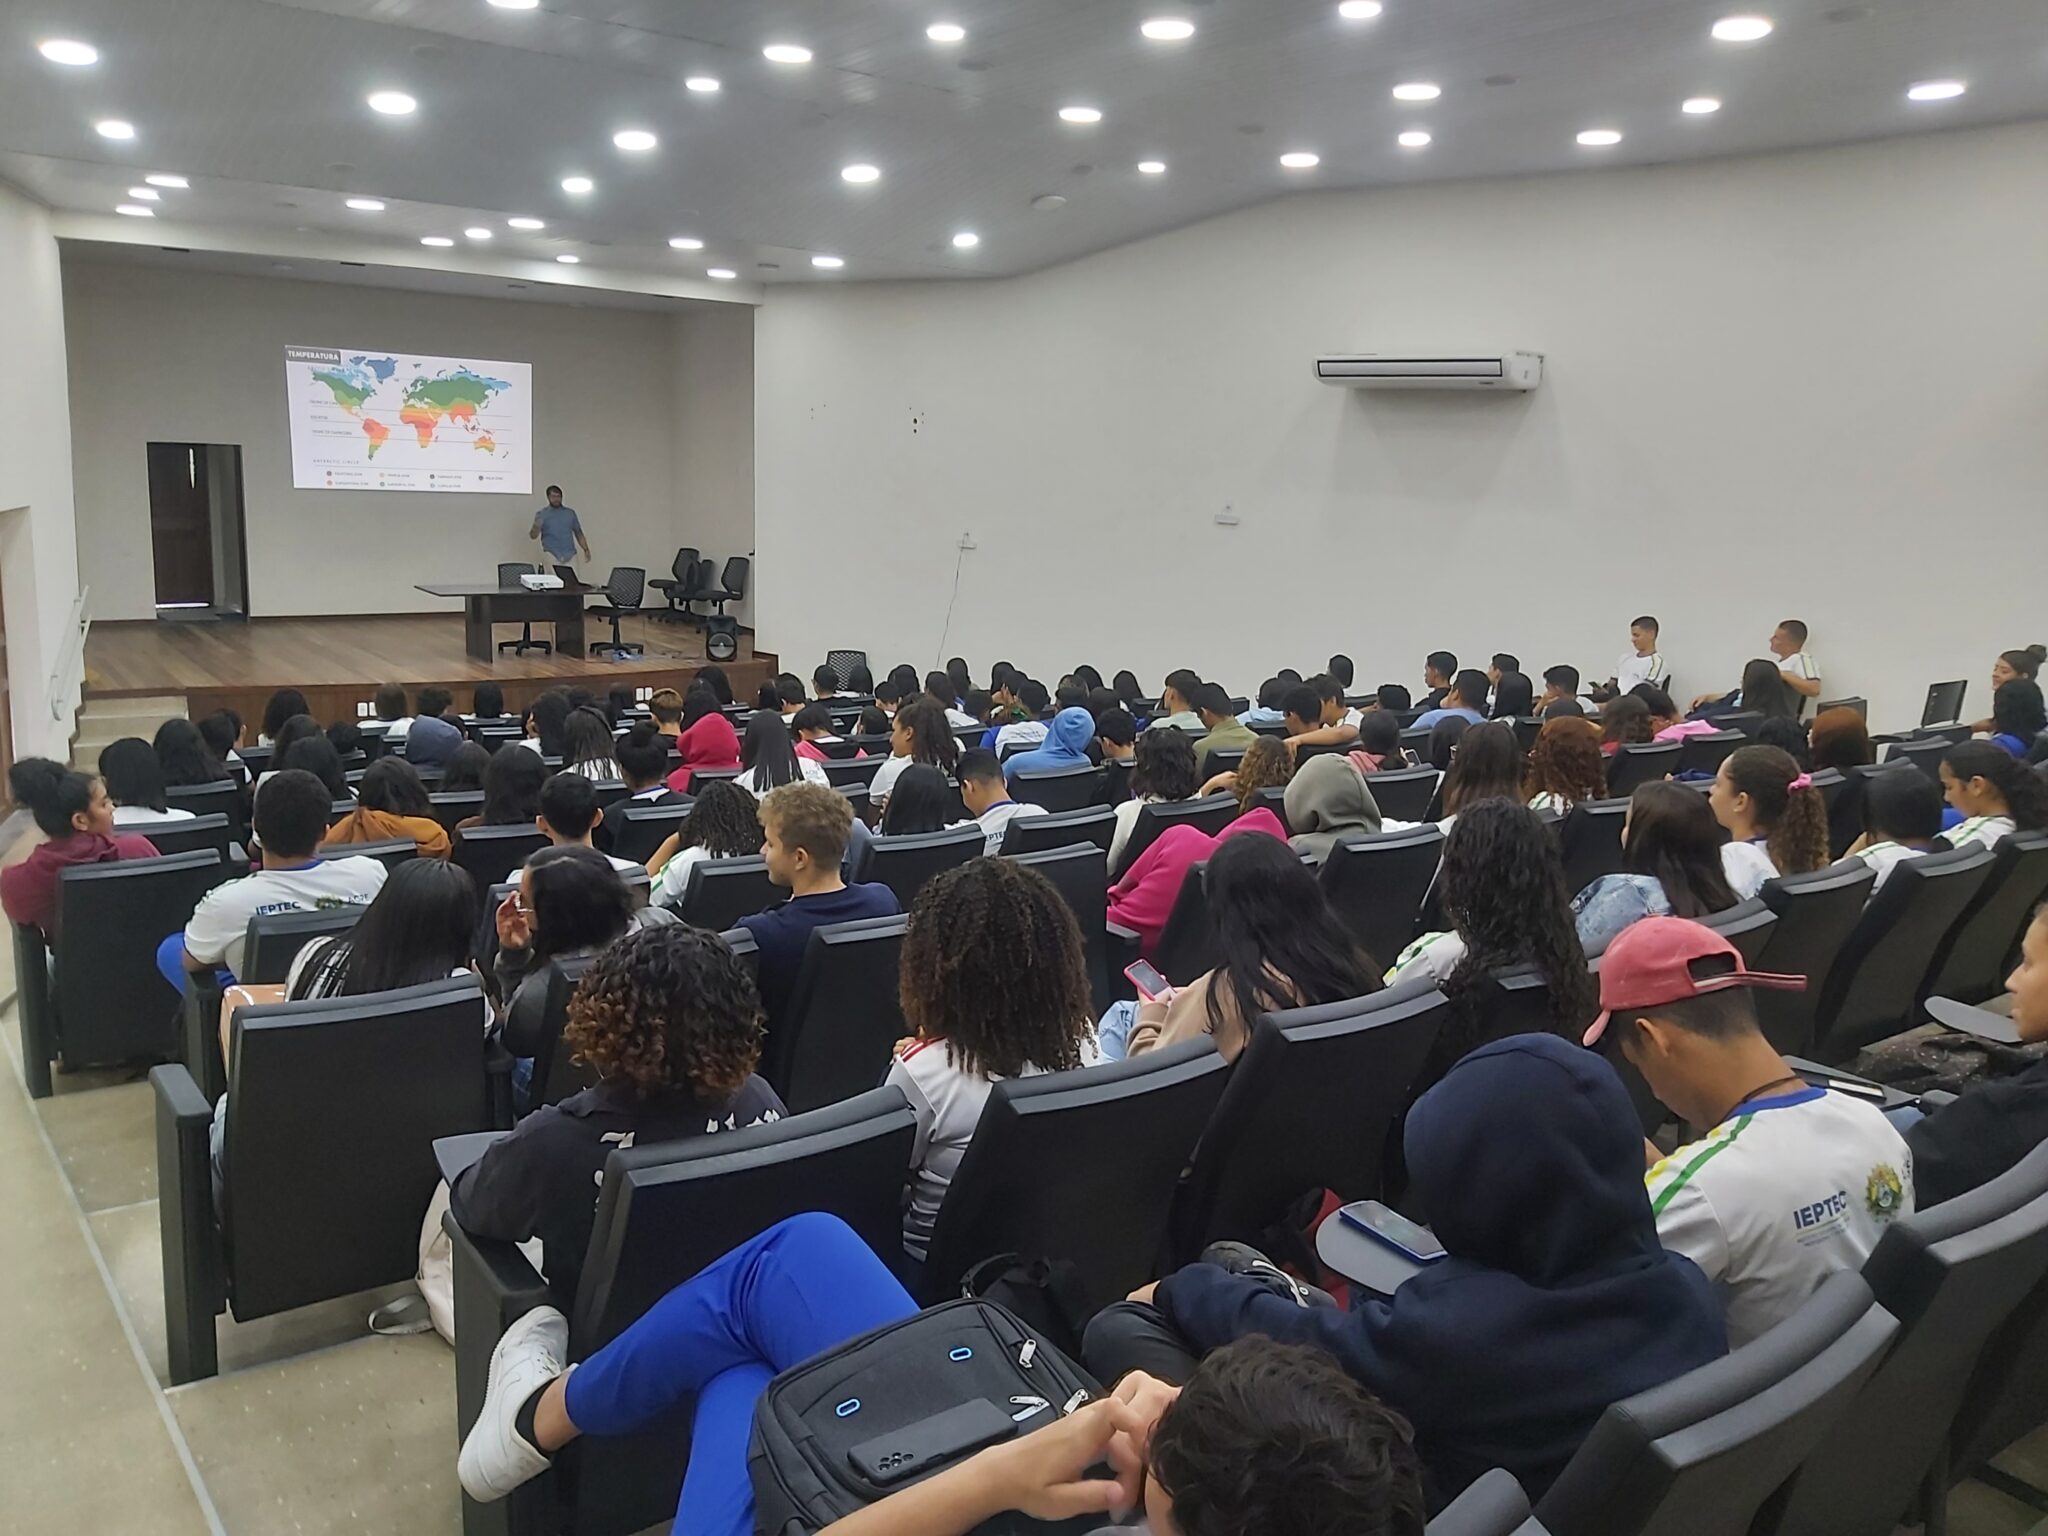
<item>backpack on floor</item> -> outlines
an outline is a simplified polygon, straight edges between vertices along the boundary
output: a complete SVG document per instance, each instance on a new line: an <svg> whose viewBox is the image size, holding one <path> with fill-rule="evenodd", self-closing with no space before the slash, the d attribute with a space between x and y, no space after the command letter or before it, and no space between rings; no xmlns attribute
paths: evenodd
<svg viewBox="0 0 2048 1536"><path fill-rule="evenodd" d="M811 1536L826 1526L964 1459L983 1446L1051 1423L1102 1392L1095 1381L1010 1312L984 1300L962 1298L883 1327L781 1373L769 1385L757 1406L748 1455L759 1536ZM1056 1524L1032 1520L1013 1511L977 1528L985 1536L1010 1536L1098 1529L1102 1518Z"/></svg>

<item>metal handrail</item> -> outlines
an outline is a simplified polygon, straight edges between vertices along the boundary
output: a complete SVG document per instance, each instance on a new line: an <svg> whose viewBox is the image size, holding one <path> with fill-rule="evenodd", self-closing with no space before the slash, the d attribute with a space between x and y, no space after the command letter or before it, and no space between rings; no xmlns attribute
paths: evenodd
<svg viewBox="0 0 2048 1536"><path fill-rule="evenodd" d="M67 623L67 632L70 637L60 650L49 684L49 703L53 721L63 721L66 715L65 701L69 695L74 671L81 690L84 676L84 651L92 620L85 611L89 591L88 587L81 589L74 600Z"/></svg>

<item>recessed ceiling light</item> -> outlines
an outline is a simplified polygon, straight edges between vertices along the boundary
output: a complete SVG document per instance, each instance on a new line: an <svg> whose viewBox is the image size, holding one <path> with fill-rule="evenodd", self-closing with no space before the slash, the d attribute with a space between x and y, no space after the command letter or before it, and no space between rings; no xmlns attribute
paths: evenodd
<svg viewBox="0 0 2048 1536"><path fill-rule="evenodd" d="M1159 160L1146 160L1138 163L1136 168L1141 174L1150 175L1163 175L1167 170L1166 162Z"/></svg>
<svg viewBox="0 0 2048 1536"><path fill-rule="evenodd" d="M685 87L692 92L704 94L716 93L722 88L721 83L716 77L699 75L686 78Z"/></svg>
<svg viewBox="0 0 2048 1536"><path fill-rule="evenodd" d="M147 184L155 187L181 190L189 188L189 181L185 176L171 173L154 173L145 176L144 180Z"/></svg>
<svg viewBox="0 0 2048 1536"><path fill-rule="evenodd" d="M866 184L878 181L882 175L880 169L872 164L856 163L843 168L841 174L843 180L855 184Z"/></svg>
<svg viewBox="0 0 2048 1536"><path fill-rule="evenodd" d="M1436 100L1441 94L1440 87L1434 83L1424 82L1405 82L1392 87L1392 95L1396 100L1412 102Z"/></svg>
<svg viewBox="0 0 2048 1536"><path fill-rule="evenodd" d="M481 226L475 226L464 229L464 236L473 241L487 241L493 238L494 233L491 229Z"/></svg>
<svg viewBox="0 0 2048 1536"><path fill-rule="evenodd" d="M1397 141L1401 147L1412 149L1426 147L1432 142L1432 136L1429 132L1420 130L1410 130L1399 133Z"/></svg>
<svg viewBox="0 0 2048 1536"><path fill-rule="evenodd" d="M1306 151L1295 151L1282 154L1279 158L1280 165L1284 168L1292 170L1302 170L1315 168L1319 163L1319 155Z"/></svg>
<svg viewBox="0 0 2048 1536"><path fill-rule="evenodd" d="M813 266L824 270L835 270L843 268L845 264L843 258L831 255L814 255L811 260Z"/></svg>
<svg viewBox="0 0 2048 1536"><path fill-rule="evenodd" d="M1376 18L1381 14L1383 8L1379 0L1340 0L1337 13L1345 20L1364 20Z"/></svg>
<svg viewBox="0 0 2048 1536"><path fill-rule="evenodd" d="M89 66L98 62L99 56L97 49L88 43L71 39L49 39L38 44L38 50L45 59L53 63L73 67Z"/></svg>
<svg viewBox="0 0 2048 1536"><path fill-rule="evenodd" d="M965 40L967 34L963 26L949 22L936 22L927 27L926 32L928 39L936 43L947 44L956 44Z"/></svg>
<svg viewBox="0 0 2048 1536"><path fill-rule="evenodd" d="M641 153L650 151L657 147L658 141L656 135L650 131L642 129L622 129L613 134L613 142L618 149L632 153Z"/></svg>
<svg viewBox="0 0 2048 1536"><path fill-rule="evenodd" d="M452 237L432 235L421 238L420 243L425 246L437 248L451 247L456 243Z"/></svg>
<svg viewBox="0 0 2048 1536"><path fill-rule="evenodd" d="M980 243L980 235L972 231L959 231L952 236L951 243L957 249L971 249L977 247Z"/></svg>
<svg viewBox="0 0 2048 1536"><path fill-rule="evenodd" d="M125 141L134 139L136 135L136 128L126 120L108 119L94 123L95 130L101 136L110 140Z"/></svg>
<svg viewBox="0 0 2048 1536"><path fill-rule="evenodd" d="M524 216L507 218L506 222L510 228L522 231L537 231L545 228L545 223L541 219Z"/></svg>
<svg viewBox="0 0 2048 1536"><path fill-rule="evenodd" d="M1069 106L1059 109L1058 116L1064 122L1083 125L1099 123L1103 115L1099 109L1086 106Z"/></svg>
<svg viewBox="0 0 2048 1536"><path fill-rule="evenodd" d="M1701 96L1686 99L1681 105L1682 112L1689 115L1707 115L1719 111L1722 104L1718 98Z"/></svg>
<svg viewBox="0 0 2048 1536"><path fill-rule="evenodd" d="M538 8L539 0L489 0L489 4L500 9L523 11Z"/></svg>
<svg viewBox="0 0 2048 1536"><path fill-rule="evenodd" d="M1196 29L1192 22L1180 17L1164 16L1148 19L1141 23L1140 33L1148 39L1156 41L1181 41L1192 37Z"/></svg>
<svg viewBox="0 0 2048 1536"><path fill-rule="evenodd" d="M559 264L571 265L580 264L581 257L572 253L561 253L554 258Z"/></svg>
<svg viewBox="0 0 2048 1536"><path fill-rule="evenodd" d="M583 176L571 176L563 179L560 185L564 192L573 195L584 195L594 191L594 183L590 178Z"/></svg>
<svg viewBox="0 0 2048 1536"><path fill-rule="evenodd" d="M147 186L139 186L127 188L127 195L131 198L139 201L152 203L161 201L161 196L159 192Z"/></svg>
<svg viewBox="0 0 2048 1536"><path fill-rule="evenodd" d="M694 251L703 249L705 243L700 239L684 236L672 237L668 242L669 246L674 249L688 251Z"/></svg>
<svg viewBox="0 0 2048 1536"><path fill-rule="evenodd" d="M416 99L403 92L386 90L371 93L366 99L372 110L385 115L401 116L413 113L417 107Z"/></svg>
<svg viewBox="0 0 2048 1536"><path fill-rule="evenodd" d="M1967 88L1964 82L1957 80L1930 80L1916 83L1910 86L1906 94L1912 101L1933 101L1950 99L1961 96Z"/></svg>
<svg viewBox="0 0 2048 1536"><path fill-rule="evenodd" d="M1717 40L1735 42L1749 42L1762 39L1773 31L1774 25L1770 19L1759 15L1745 14L1720 18L1711 26L1711 35Z"/></svg>
<svg viewBox="0 0 2048 1536"><path fill-rule="evenodd" d="M736 272L732 269L719 267L707 269L707 276L713 279L722 280L733 280L736 276Z"/></svg>
<svg viewBox="0 0 2048 1536"><path fill-rule="evenodd" d="M1588 129L1577 134L1576 139L1578 144L1588 147L1607 147L1620 143L1623 135L1618 131L1610 129Z"/></svg>
<svg viewBox="0 0 2048 1536"><path fill-rule="evenodd" d="M385 211L386 205L382 200L366 197L353 197L345 200L345 206L352 210L372 213Z"/></svg>
<svg viewBox="0 0 2048 1536"><path fill-rule="evenodd" d="M779 43L774 43L763 48L763 56L771 62L787 65L801 65L811 63L813 56L811 50L798 45Z"/></svg>
<svg viewBox="0 0 2048 1536"><path fill-rule="evenodd" d="M119 214L134 217L154 217L154 210L146 205L130 203L125 203L117 206L115 211Z"/></svg>

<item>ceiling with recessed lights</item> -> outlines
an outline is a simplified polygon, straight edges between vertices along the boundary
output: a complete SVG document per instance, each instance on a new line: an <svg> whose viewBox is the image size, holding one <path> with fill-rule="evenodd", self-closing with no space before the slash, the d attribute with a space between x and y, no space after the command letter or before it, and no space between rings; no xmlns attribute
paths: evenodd
<svg viewBox="0 0 2048 1536"><path fill-rule="evenodd" d="M2040 0L1776 0L1081 0L11 0L0 13L0 174L61 211L68 237L284 258L307 270L327 257L515 280L714 298L750 296L755 282L1015 275L1290 192L1697 159L2048 115L2048 30Z"/></svg>

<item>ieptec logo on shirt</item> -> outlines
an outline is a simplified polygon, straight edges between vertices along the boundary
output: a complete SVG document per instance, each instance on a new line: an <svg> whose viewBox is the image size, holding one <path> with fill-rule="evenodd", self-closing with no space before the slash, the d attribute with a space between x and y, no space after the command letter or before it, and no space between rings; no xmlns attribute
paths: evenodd
<svg viewBox="0 0 2048 1536"><path fill-rule="evenodd" d="M1839 1223L1847 1211L1849 1197L1847 1191L1838 1191L1825 1199L1796 1209L1792 1213L1796 1230L1803 1231Z"/></svg>

